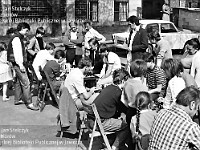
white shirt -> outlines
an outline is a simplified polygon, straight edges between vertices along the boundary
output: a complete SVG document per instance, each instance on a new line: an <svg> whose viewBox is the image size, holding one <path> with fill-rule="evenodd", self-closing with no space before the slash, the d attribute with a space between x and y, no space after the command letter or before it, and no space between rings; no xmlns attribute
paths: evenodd
<svg viewBox="0 0 200 150"><path fill-rule="evenodd" d="M90 49L90 47L88 43L89 40L95 37L101 39L99 42L100 43L106 40L106 38L101 34L97 31L95 29L91 28L90 30L86 32L85 37L85 48Z"/></svg>
<svg viewBox="0 0 200 150"><path fill-rule="evenodd" d="M180 91L184 89L186 86L184 79L181 77L174 76L171 80L170 78L170 81L169 81L166 93L166 97L165 97L163 106L164 108L168 108L172 105L173 105L176 100L176 96L178 95Z"/></svg>
<svg viewBox="0 0 200 150"><path fill-rule="evenodd" d="M15 37L12 42L12 44L13 52L16 64L18 64L21 69L23 66L23 55L21 42L19 38L20 37Z"/></svg>
<svg viewBox="0 0 200 150"><path fill-rule="evenodd" d="M194 76L194 78L196 82L198 87L200 87L200 51L198 51L194 56L192 59L192 63L190 73L193 78Z"/></svg>
<svg viewBox="0 0 200 150"><path fill-rule="evenodd" d="M68 90L72 97L73 100L74 98L74 100L78 98L80 94L85 93L86 91L86 89L84 85L84 76L80 69L78 68L76 68L72 70L71 71L67 76L64 83L64 86L67 87Z"/></svg>
<svg viewBox="0 0 200 150"><path fill-rule="evenodd" d="M49 50L40 50L37 54L33 62L33 64L32 64L36 74L37 77L40 81L42 78L42 77L40 73L39 68L41 65L42 70L46 64L48 60L54 60L54 57L47 51Z"/></svg>
<svg viewBox="0 0 200 150"><path fill-rule="evenodd" d="M109 65L113 65L111 73L112 72L114 72L114 70L122 68L121 67L121 61L118 55L113 52L109 52L108 55L108 63ZM102 71L101 69L100 77L104 76L105 74L106 63L105 65L104 63L103 67Z"/></svg>

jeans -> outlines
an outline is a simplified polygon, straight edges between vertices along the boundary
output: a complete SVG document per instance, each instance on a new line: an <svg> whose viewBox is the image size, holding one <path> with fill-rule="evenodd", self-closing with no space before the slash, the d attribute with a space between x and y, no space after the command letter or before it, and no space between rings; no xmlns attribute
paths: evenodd
<svg viewBox="0 0 200 150"><path fill-rule="evenodd" d="M27 72L23 72L25 73L21 72L21 71L19 67L20 66L16 66L15 64L14 69L16 73L16 80L14 84L15 86L15 90L14 95L15 93L15 100L13 101L17 102L21 100L23 100L25 103L27 105L31 103L32 103L31 95L30 86L30 82L28 78Z"/></svg>

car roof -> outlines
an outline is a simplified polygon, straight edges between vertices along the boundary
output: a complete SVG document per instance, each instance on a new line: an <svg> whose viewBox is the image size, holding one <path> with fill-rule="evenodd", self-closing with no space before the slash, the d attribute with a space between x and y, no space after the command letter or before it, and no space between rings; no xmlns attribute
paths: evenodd
<svg viewBox="0 0 200 150"><path fill-rule="evenodd" d="M171 23L173 22L162 20L148 19L144 19L139 21L141 24L145 24L158 23Z"/></svg>

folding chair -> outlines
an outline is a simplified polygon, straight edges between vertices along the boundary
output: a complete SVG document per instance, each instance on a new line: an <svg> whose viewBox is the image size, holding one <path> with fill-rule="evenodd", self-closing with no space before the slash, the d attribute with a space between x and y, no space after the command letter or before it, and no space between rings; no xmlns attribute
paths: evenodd
<svg viewBox="0 0 200 150"><path fill-rule="evenodd" d="M41 84L40 82L40 86L43 86L44 85L43 95L42 96L42 100L40 100L40 96L39 98L38 96L37 103L40 109L40 112L42 112L45 106L45 98L48 93L51 94L53 100L55 100L58 105L58 103L59 101L55 91L54 90L52 83L52 82L49 77L48 73L45 71L43 71L40 69L41 74L43 78ZM41 90L38 91L39 95L40 95L42 87L38 88Z"/></svg>
<svg viewBox="0 0 200 150"><path fill-rule="evenodd" d="M93 104L95 103L91 104L92 110L94 114L95 118L94 127L93 125L92 133L89 134L90 139L89 146L88 150L91 150L92 148L93 141L94 137L102 136L105 144L108 150L111 150L111 147L107 137L108 134L112 134L115 132L105 132L103 126L99 115L95 104ZM98 124L99 130L100 131L96 131L97 126Z"/></svg>

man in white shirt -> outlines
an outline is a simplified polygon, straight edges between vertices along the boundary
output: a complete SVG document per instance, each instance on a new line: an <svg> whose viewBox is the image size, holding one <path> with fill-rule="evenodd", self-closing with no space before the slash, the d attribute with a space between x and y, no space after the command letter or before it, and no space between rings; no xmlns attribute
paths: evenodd
<svg viewBox="0 0 200 150"><path fill-rule="evenodd" d="M102 44L101 46L100 44L99 52L100 50L100 55L102 55L104 62L104 64L100 74L100 78L98 82L97 81L97 85L103 85L112 83L113 80L112 75L114 71L121 68L121 61L118 55L113 52L112 52L107 48L106 44Z"/></svg>
<svg viewBox="0 0 200 150"><path fill-rule="evenodd" d="M91 25L91 21L87 20L84 22L84 26L86 31L85 38L85 42L84 40L85 44L85 48L87 49L91 49L90 48L88 41L93 38L96 38L97 39L99 43L104 42L106 39L104 36L94 29L93 29Z"/></svg>
<svg viewBox="0 0 200 150"><path fill-rule="evenodd" d="M91 64L90 60L86 59L88 60L82 58L79 62L78 67L79 68L74 68L67 76L64 83L64 86L67 87L68 90L72 97L72 98L75 102L76 106L78 109L82 109L83 108L83 104L87 104L87 100L94 94L95 88L96 87L91 88L87 93L87 91L84 85L84 74L86 74L91 66Z"/></svg>
<svg viewBox="0 0 200 150"><path fill-rule="evenodd" d="M42 70L46 64L48 60L54 60L53 51L54 53L55 46L51 45L53 46L48 45L50 46L47 45L47 48L43 50L38 51L38 53L37 53L32 65L33 65L34 70L36 75L38 79L38 80L42 80L42 77L40 73L40 66Z"/></svg>
<svg viewBox="0 0 200 150"><path fill-rule="evenodd" d="M15 92L15 97L14 104L16 105L23 104L25 103L27 108L33 110L39 110L32 102L30 87L30 82L28 78L26 70L27 64L27 55L24 44L23 40L26 36L28 33L30 29L30 27L28 23L22 22L23 23L19 23L17 27L17 31L18 31L15 36L12 37L8 45L7 58L7 60L11 62L16 73Z"/></svg>

